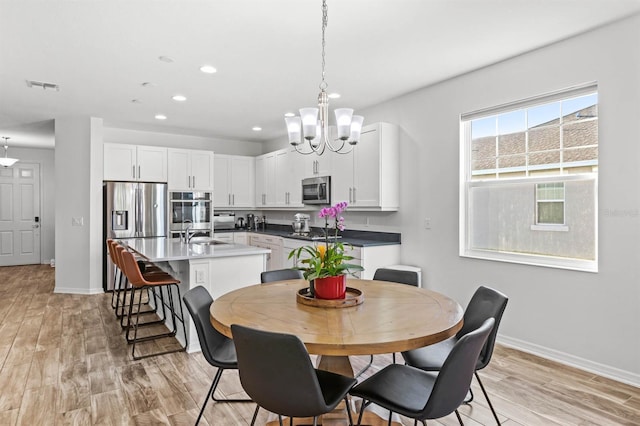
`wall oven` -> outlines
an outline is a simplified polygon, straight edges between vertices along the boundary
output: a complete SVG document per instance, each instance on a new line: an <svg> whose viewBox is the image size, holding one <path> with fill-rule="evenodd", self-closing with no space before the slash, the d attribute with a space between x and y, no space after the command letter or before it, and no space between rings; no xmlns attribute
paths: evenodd
<svg viewBox="0 0 640 426"><path fill-rule="evenodd" d="M170 192L169 197L170 235L173 239L179 237L181 232L185 230L189 227L199 236L212 236L212 216L213 210L212 197L212 193L208 192Z"/></svg>
<svg viewBox="0 0 640 426"><path fill-rule="evenodd" d="M302 180L302 200L304 204L331 204L331 197L330 193L331 189L331 176L325 176L323 177L307 178Z"/></svg>

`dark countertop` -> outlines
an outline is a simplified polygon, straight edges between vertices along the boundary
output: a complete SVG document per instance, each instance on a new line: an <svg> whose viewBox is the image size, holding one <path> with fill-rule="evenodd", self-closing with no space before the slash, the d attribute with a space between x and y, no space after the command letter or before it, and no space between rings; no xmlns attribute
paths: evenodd
<svg viewBox="0 0 640 426"><path fill-rule="evenodd" d="M354 246L365 247L388 245L394 245L401 244L401 233L376 232L372 231L346 230L340 233L342 237L339 241L350 244ZM311 242L323 240L310 240L303 237L292 235L292 230L290 225L267 224L266 230L260 229L256 231L243 228L214 230L214 232L249 232L259 234L269 235ZM310 230L315 234L323 235L323 229L314 227Z"/></svg>

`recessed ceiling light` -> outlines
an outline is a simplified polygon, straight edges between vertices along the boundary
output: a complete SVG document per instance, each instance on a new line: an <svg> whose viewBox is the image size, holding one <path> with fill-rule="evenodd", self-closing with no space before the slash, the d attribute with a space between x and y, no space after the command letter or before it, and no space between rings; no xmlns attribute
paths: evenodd
<svg viewBox="0 0 640 426"><path fill-rule="evenodd" d="M295 115L295 114L291 112L288 112L283 115L286 117L294 117Z"/></svg>
<svg viewBox="0 0 640 426"><path fill-rule="evenodd" d="M341 97L342 96L338 93L332 93L328 94L328 96L330 99L337 99Z"/></svg>
<svg viewBox="0 0 640 426"><path fill-rule="evenodd" d="M157 58L161 61L168 63L173 63L174 61L174 59L170 57L166 56L160 56Z"/></svg>
<svg viewBox="0 0 640 426"><path fill-rule="evenodd" d="M141 86L149 88L147 87L156 87L157 85L156 83L150 82L145 82L141 83Z"/></svg>
<svg viewBox="0 0 640 426"><path fill-rule="evenodd" d="M167 116L163 114L156 114L155 117L155 119L160 120L166 120L167 118Z"/></svg>
<svg viewBox="0 0 640 426"><path fill-rule="evenodd" d="M182 102L183 102L187 100L187 98L183 95L176 95L171 98L175 101Z"/></svg>
<svg viewBox="0 0 640 426"><path fill-rule="evenodd" d="M262 131L262 128L258 126L254 126L253 128L252 126L252 130L258 132L258 131Z"/></svg>
<svg viewBox="0 0 640 426"><path fill-rule="evenodd" d="M202 72L205 73L212 74L217 72L217 69L214 67L210 65L205 65L200 68L201 73Z"/></svg>
<svg viewBox="0 0 640 426"><path fill-rule="evenodd" d="M138 99L133 99L132 98L131 103L137 104L139 104L142 102Z"/></svg>

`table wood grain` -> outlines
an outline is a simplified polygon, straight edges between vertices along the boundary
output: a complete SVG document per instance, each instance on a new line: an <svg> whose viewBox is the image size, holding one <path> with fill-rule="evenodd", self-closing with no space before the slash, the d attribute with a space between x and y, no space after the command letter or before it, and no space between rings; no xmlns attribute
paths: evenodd
<svg viewBox="0 0 640 426"><path fill-rule="evenodd" d="M232 337L230 325L237 324L263 330L298 335L311 354L338 356L378 354L404 351L436 343L452 336L462 327L463 310L457 302L437 292L402 284L369 280L347 279L347 286L361 289L366 300L361 305L339 309L308 306L296 302L296 292L307 285L307 281L299 280L282 281L245 287L226 294L214 301L210 309L211 322L216 329L228 337Z"/></svg>

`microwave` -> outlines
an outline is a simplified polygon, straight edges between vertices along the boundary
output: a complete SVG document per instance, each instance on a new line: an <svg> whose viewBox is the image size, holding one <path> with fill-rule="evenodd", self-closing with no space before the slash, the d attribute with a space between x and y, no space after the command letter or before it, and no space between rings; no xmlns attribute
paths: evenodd
<svg viewBox="0 0 640 426"><path fill-rule="evenodd" d="M312 205L317 204L331 204L331 198L330 194L331 190L331 176L323 176L325 177L306 178L302 180L302 200L303 204L308 204Z"/></svg>

